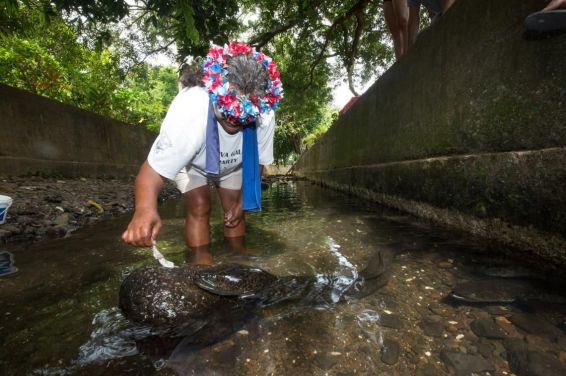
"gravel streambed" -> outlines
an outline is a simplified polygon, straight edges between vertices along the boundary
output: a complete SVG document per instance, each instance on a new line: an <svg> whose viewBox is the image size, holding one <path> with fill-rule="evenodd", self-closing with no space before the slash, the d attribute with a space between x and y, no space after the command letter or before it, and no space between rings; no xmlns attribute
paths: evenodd
<svg viewBox="0 0 566 376"><path fill-rule="evenodd" d="M8 212L6 222L0 226L0 242L4 243L20 241L31 241L43 238L58 238L68 236L77 229L85 225L97 222L104 218L116 216L133 211L134 203L134 177L119 179L86 178L68 179L32 176L28 177L0 177L0 194L10 196L14 201ZM180 195L172 183L167 181L159 197L160 202Z"/></svg>

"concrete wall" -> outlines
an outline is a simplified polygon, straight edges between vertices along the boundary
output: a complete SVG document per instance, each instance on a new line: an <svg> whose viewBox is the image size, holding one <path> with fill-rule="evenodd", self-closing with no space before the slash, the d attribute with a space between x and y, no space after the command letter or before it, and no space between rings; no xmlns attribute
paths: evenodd
<svg viewBox="0 0 566 376"><path fill-rule="evenodd" d="M449 226L535 253L550 261L566 265L566 34L535 40L526 37L523 22L526 15L543 7L544 1L526 0L458 0L440 21L421 33L415 46L386 72L322 138L300 158L295 167L296 174L350 192Z"/></svg>
<svg viewBox="0 0 566 376"><path fill-rule="evenodd" d="M80 176L91 177L122 177L129 174L136 174L148 151L156 135L143 128L123 123L21 90L0 84L0 175L27 175L32 174L53 175L65 177L76 177Z"/></svg>

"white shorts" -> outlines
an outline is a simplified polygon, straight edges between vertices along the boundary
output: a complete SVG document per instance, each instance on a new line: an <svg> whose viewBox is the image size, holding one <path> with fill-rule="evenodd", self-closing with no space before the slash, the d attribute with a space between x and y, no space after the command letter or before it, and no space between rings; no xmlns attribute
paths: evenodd
<svg viewBox="0 0 566 376"><path fill-rule="evenodd" d="M242 185L242 170L241 168L226 175L221 177L210 177L193 168L189 169L183 168L176 176L174 180L179 191L183 194L196 188L207 185L209 182L213 184L217 187L228 189L237 190L241 189Z"/></svg>

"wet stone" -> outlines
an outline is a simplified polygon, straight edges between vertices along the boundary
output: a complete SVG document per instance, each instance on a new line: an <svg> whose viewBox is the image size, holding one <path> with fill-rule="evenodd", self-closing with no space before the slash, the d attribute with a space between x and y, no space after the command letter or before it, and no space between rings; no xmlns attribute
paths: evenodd
<svg viewBox="0 0 566 376"><path fill-rule="evenodd" d="M60 203L64 200L63 199L61 195L62 194L54 193L53 194L49 194L44 197L44 200L49 203Z"/></svg>
<svg viewBox="0 0 566 376"><path fill-rule="evenodd" d="M486 358L488 358L492 355L495 348L493 344L489 341L485 339L481 338L480 339L477 344L477 350L479 354Z"/></svg>
<svg viewBox="0 0 566 376"><path fill-rule="evenodd" d="M450 262L446 261L442 261L437 264L438 267L442 269L448 269L453 267L453 264Z"/></svg>
<svg viewBox="0 0 566 376"><path fill-rule="evenodd" d="M419 366L417 372L416 376L436 376L440 374L440 372L434 365L429 363L422 366Z"/></svg>
<svg viewBox="0 0 566 376"><path fill-rule="evenodd" d="M442 337L444 333L444 325L440 322L435 321L431 320L422 320L419 325L423 331L425 335L432 337Z"/></svg>
<svg viewBox="0 0 566 376"><path fill-rule="evenodd" d="M381 326L382 326L395 329L399 329L403 327L403 323L402 319L399 315L391 314L384 314L380 316L378 321Z"/></svg>
<svg viewBox="0 0 566 376"><path fill-rule="evenodd" d="M516 313L512 315L509 319L514 325L527 332L536 335L550 338L554 340L554 339L558 338L563 335L562 331L541 317L537 315L533 315Z"/></svg>
<svg viewBox="0 0 566 376"><path fill-rule="evenodd" d="M494 316L503 316L507 315L511 313L511 310L508 308L510 307L496 305L494 306L489 306L483 307L484 311L485 311Z"/></svg>
<svg viewBox="0 0 566 376"><path fill-rule="evenodd" d="M0 240L4 239L13 234L12 233L12 232L2 229L0 229Z"/></svg>
<svg viewBox="0 0 566 376"><path fill-rule="evenodd" d="M62 226L57 225L57 226L50 227L46 229L46 235L50 238L60 238L65 236L67 232L66 227Z"/></svg>
<svg viewBox="0 0 566 376"><path fill-rule="evenodd" d="M69 213L63 213L57 217L53 222L56 225L64 226L68 224L69 222L70 216L69 218Z"/></svg>
<svg viewBox="0 0 566 376"><path fill-rule="evenodd" d="M482 337L492 339L503 339L507 337L507 333L492 319L491 318L487 319L478 319L473 321L470 325L472 330L478 337Z"/></svg>
<svg viewBox="0 0 566 376"><path fill-rule="evenodd" d="M382 362L389 365L393 365L398 362L400 350L400 346L398 342L394 340L390 339L384 339L383 346L381 350L381 358Z"/></svg>
<svg viewBox="0 0 566 376"><path fill-rule="evenodd" d="M527 343L522 340L518 338L508 338L503 341L503 345L507 353L512 352L516 352L527 351L528 347Z"/></svg>
<svg viewBox="0 0 566 376"><path fill-rule="evenodd" d="M214 360L220 364L228 364L234 361L235 358L240 355L240 347L233 344L229 346L224 347L226 348L219 349L213 353Z"/></svg>
<svg viewBox="0 0 566 376"><path fill-rule="evenodd" d="M362 344L358 349L358 351L369 356L373 355L375 351L373 348L366 344Z"/></svg>
<svg viewBox="0 0 566 376"><path fill-rule="evenodd" d="M320 353L315 356L315 362L318 367L324 370L328 370L332 368L338 361L341 358L338 356L332 355L328 353Z"/></svg>
<svg viewBox="0 0 566 376"><path fill-rule="evenodd" d="M453 308L447 305L440 304L436 304L434 305L430 305L428 308L431 312L440 316L445 317L449 317L454 315L454 311Z"/></svg>
<svg viewBox="0 0 566 376"><path fill-rule="evenodd" d="M495 367L488 361L479 355L473 355L443 350L440 355L440 359L450 368L453 370L455 375L461 376L468 375L479 372L490 372L495 370Z"/></svg>
<svg viewBox="0 0 566 376"><path fill-rule="evenodd" d="M389 296L385 296L382 298L382 302L384 306L384 307L392 311L398 311L399 309L399 304L396 302L394 297Z"/></svg>
<svg viewBox="0 0 566 376"><path fill-rule="evenodd" d="M535 335L527 334L525 337L525 342L528 344L529 348L534 348L540 350L546 350L550 348L551 346L550 342L546 339Z"/></svg>
<svg viewBox="0 0 566 376"><path fill-rule="evenodd" d="M12 234L19 234L21 231L19 227L12 225L7 224L3 224L1 228L3 229L1 230L8 232Z"/></svg>
<svg viewBox="0 0 566 376"><path fill-rule="evenodd" d="M566 375L566 366L552 354L538 351L509 351L507 357L511 371L515 372L518 376L561 376Z"/></svg>

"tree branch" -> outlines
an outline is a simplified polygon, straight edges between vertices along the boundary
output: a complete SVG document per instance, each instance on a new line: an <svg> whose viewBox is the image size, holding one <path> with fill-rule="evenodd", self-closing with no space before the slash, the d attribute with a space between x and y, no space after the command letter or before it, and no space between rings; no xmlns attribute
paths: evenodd
<svg viewBox="0 0 566 376"><path fill-rule="evenodd" d="M358 51L362 33L364 28L364 22L363 13L359 10L355 15L357 22L356 28L352 42L350 53L350 59L348 59L347 72L348 70L348 82L350 91L356 96L359 95L355 88L353 80L353 71L355 63L355 59L358 53Z"/></svg>
<svg viewBox="0 0 566 376"><path fill-rule="evenodd" d="M362 15L370 0L359 0L349 9L343 14L335 18L333 22L326 31L325 36L324 42L317 57L311 66L310 75L309 86L312 85L314 78L314 72L317 65L321 62L324 57L325 50L326 50L330 41L330 36L334 29L339 25L343 23L348 19L354 15L360 13Z"/></svg>
<svg viewBox="0 0 566 376"><path fill-rule="evenodd" d="M137 61L125 71L126 74L136 67L144 63L147 58L154 54L159 52L166 51L169 47L175 43L175 39L173 39L165 45L160 46L150 51L148 51L142 59Z"/></svg>
<svg viewBox="0 0 566 376"><path fill-rule="evenodd" d="M285 32L298 25L301 21L300 17L296 19L292 19L287 22L276 27L264 33L253 38L249 42L249 44L254 46L258 49L260 49L264 46L270 41L277 35Z"/></svg>

